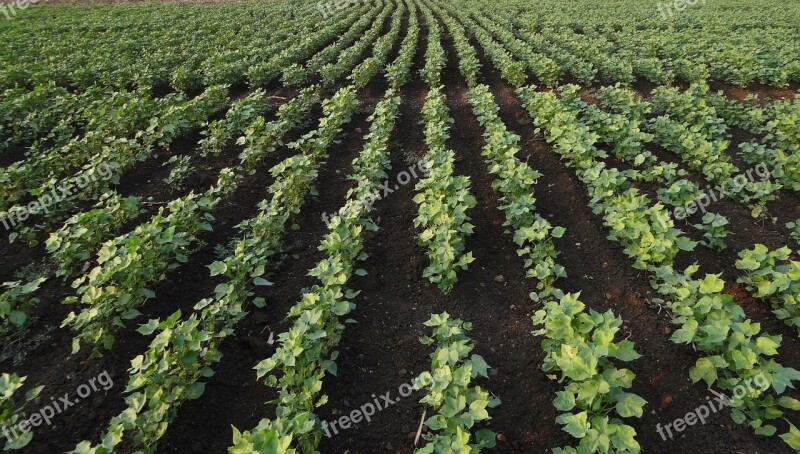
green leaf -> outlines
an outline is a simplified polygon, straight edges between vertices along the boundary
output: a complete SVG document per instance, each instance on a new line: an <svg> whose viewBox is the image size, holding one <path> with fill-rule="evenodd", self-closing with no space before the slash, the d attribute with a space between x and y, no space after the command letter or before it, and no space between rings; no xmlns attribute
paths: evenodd
<svg viewBox="0 0 800 454"><path fill-rule="evenodd" d="M675 331L672 336L671 341L675 343L681 343L688 344L692 342L697 332L698 326L697 320L693 319L688 319L681 328Z"/></svg>
<svg viewBox="0 0 800 454"><path fill-rule="evenodd" d="M613 356L617 358L622 361L628 362L633 361L641 357L642 356L635 351L633 342L626 340L624 340L619 342L613 350Z"/></svg>
<svg viewBox="0 0 800 454"><path fill-rule="evenodd" d="M787 420L787 424L789 425L789 432L785 434L780 435L780 438L790 446L794 450L797 452L800 452L800 432L792 423Z"/></svg>
<svg viewBox="0 0 800 454"><path fill-rule="evenodd" d="M197 399L202 396L205 390L205 383L199 382L195 382L188 386L186 390L187 399L192 400Z"/></svg>
<svg viewBox="0 0 800 454"><path fill-rule="evenodd" d="M800 410L800 400L795 399L788 396L783 396L778 399L778 404L782 407L797 411Z"/></svg>
<svg viewBox="0 0 800 454"><path fill-rule="evenodd" d="M691 367L689 373L691 380L695 383L703 379L709 387L714 383L715 383L718 377L716 368L713 363L709 358L701 358L696 361L695 366Z"/></svg>
<svg viewBox="0 0 800 454"><path fill-rule="evenodd" d="M473 417L475 421L479 421L484 420L489 418L488 410L487 412L486 408L489 402L486 400L476 400L471 403L469 407L469 414Z"/></svg>
<svg viewBox="0 0 800 454"><path fill-rule="evenodd" d="M151 335L158 328L160 321L156 319L152 319L148 321L148 323L140 326L137 331L141 334L147 336Z"/></svg>
<svg viewBox="0 0 800 454"><path fill-rule="evenodd" d="M34 434L32 431L25 432L21 432L18 437L14 438L11 440L7 441L6 445L7 449L12 450L16 450L21 449L28 445L32 441Z"/></svg>
<svg viewBox="0 0 800 454"><path fill-rule="evenodd" d="M635 394L630 393L626 393L622 401L618 402L616 406L616 410L619 415L624 418L631 417L635 417L640 418L643 413L643 408L646 403L645 399Z"/></svg>
<svg viewBox="0 0 800 454"><path fill-rule="evenodd" d="M253 281L254 285L259 286L271 286L274 284L273 283L261 277L257 277L253 279Z"/></svg>
<svg viewBox="0 0 800 454"><path fill-rule="evenodd" d="M713 275L708 275L704 279L699 281L699 288L701 293L708 295L719 293L724 289L725 282L717 276Z"/></svg>
<svg viewBox="0 0 800 454"><path fill-rule="evenodd" d="M588 413L584 411L578 414L561 414L556 420L556 422L564 426L562 429L577 439L582 439L590 429L590 426L588 420Z"/></svg>
<svg viewBox="0 0 800 454"><path fill-rule="evenodd" d="M553 402L556 409L563 412L567 412L572 410L576 405L574 393L566 391L560 391L556 393L557 396Z"/></svg>
<svg viewBox="0 0 800 454"><path fill-rule="evenodd" d="M224 262L219 261L212 263L209 267L209 268L211 272L211 276L215 276L224 274L227 270L227 266Z"/></svg>
<svg viewBox="0 0 800 454"><path fill-rule="evenodd" d="M628 452L633 453L640 452L641 449L639 444L635 439L636 433L634 429L627 425L616 425L615 428L614 434L610 436L612 442L619 452Z"/></svg>
<svg viewBox="0 0 800 454"><path fill-rule="evenodd" d="M22 326L26 322L28 317L27 314L21 311L12 311L8 318L10 322L14 325L18 327Z"/></svg>
<svg viewBox="0 0 800 454"><path fill-rule="evenodd" d="M480 355L474 354L471 358L472 367L474 372L479 376L488 377L488 372L489 366L484 359Z"/></svg>

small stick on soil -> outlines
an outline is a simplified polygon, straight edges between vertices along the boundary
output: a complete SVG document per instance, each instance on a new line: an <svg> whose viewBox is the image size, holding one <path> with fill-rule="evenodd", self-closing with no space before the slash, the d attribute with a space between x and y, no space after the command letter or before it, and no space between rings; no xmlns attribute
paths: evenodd
<svg viewBox="0 0 800 454"><path fill-rule="evenodd" d="M727 403L729 401L729 397L713 389L709 389L709 391L715 395L717 397Z"/></svg>
<svg viewBox="0 0 800 454"><path fill-rule="evenodd" d="M423 425L427 411L428 410L424 410L422 417L421 416L420 424L417 431L414 442L414 446L416 447L420 438Z"/></svg>

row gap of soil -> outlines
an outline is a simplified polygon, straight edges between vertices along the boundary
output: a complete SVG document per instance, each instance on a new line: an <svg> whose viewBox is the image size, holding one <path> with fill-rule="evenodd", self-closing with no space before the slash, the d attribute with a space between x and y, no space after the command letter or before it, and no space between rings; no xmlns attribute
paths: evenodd
<svg viewBox="0 0 800 454"><path fill-rule="evenodd" d="M486 386L503 400L502 405L490 412L492 416L491 427L503 435L505 440L499 446L501 452L528 452L546 449L543 440L555 447L569 444L569 436L554 423L557 413L551 402L559 386L540 369L545 355L532 334L531 316L539 308L531 302L530 293L535 291L534 281L527 278L523 259L518 256L509 230L503 226L506 217L499 208L501 202L492 188L493 177L488 171L488 165L481 153L484 146L483 130L466 99L468 87L458 68L458 56L451 36L447 35L443 43L449 57L445 75L445 90L456 125L453 131L457 159L456 166L457 172L469 175L472 182L472 191L478 203L471 220L475 227L475 233L467 239L468 250L473 250L476 260L462 276L464 283L458 290L463 290L467 298L465 306L459 308L476 327L474 337L478 343L478 350L495 369L497 376Z"/></svg>

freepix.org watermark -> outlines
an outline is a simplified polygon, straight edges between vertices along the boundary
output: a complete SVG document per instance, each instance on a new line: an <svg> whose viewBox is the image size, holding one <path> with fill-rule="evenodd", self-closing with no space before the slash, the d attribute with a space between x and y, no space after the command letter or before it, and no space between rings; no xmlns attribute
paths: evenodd
<svg viewBox="0 0 800 454"><path fill-rule="evenodd" d="M388 179L376 190L363 196L359 201L365 206L371 208L374 203L383 199L387 196L398 190L403 186L422 177L426 177L431 172L431 167L426 159L422 159L397 175L396 182L393 186ZM332 218L336 216L336 213L323 213L321 216L327 227L330 227Z"/></svg>
<svg viewBox="0 0 800 454"><path fill-rule="evenodd" d="M676 207L673 212L674 219L682 220L687 218L699 210L703 213L707 213L707 208L712 204L724 199L728 196L737 194L746 188L748 183L756 182L756 175L763 181L767 180L772 176L767 166L763 164L758 165L735 177L719 186L713 187L709 186L706 191L694 200L681 207Z"/></svg>
<svg viewBox="0 0 800 454"><path fill-rule="evenodd" d="M373 401L365 404L345 415L331 422L325 421L322 424L326 437L330 438L342 431L350 429L353 425L364 421L371 422L373 416L382 411L398 403L402 398L406 398L410 396L414 393L433 383L433 378L429 372L424 372L415 378L409 383L404 383L399 387L397 392L400 397L394 397L391 391L379 396L372 394Z"/></svg>
<svg viewBox="0 0 800 454"><path fill-rule="evenodd" d="M657 8L658 11L664 20L674 15L673 9L679 12L681 12L685 10L687 6L694 6L700 3L704 5L706 4L706 0L674 0L671 2L667 2L666 4L659 2Z"/></svg>
<svg viewBox="0 0 800 454"><path fill-rule="evenodd" d="M723 395L718 394L714 397L708 396L706 399L706 403L698 407L693 411L689 412L683 417L663 426L659 423L656 427L656 431L661 437L663 441L666 441L668 436L671 440L678 434L682 432L688 427L698 424L702 425L706 424L706 419L722 410L730 405L730 400ZM749 393L759 395L766 391L770 386L769 379L762 373L755 377L748 380L734 388L734 398L740 399ZM675 432L673 435L673 428Z"/></svg>
<svg viewBox="0 0 800 454"><path fill-rule="evenodd" d="M114 386L114 382L108 372L104 371L84 384L79 385L74 394L66 393L60 397L51 397L49 403L36 412L24 419L19 420L15 425L8 427L4 424L2 427L2 433L8 441L12 441L17 439L29 432L35 427L39 427L43 425L50 426L55 418L79 403L82 399L86 399L94 393L101 391L108 391Z"/></svg>
<svg viewBox="0 0 800 454"><path fill-rule="evenodd" d="M33 5L40 3L41 0L15 0L7 4L0 4L0 12L4 15L6 19L10 19L14 18L18 14L18 10L24 10ZM45 2L48 0L44 0Z"/></svg>
<svg viewBox="0 0 800 454"><path fill-rule="evenodd" d="M6 230L10 230L17 226L17 222L24 222L31 215L36 215L40 213L49 213L50 208L68 198L77 194L91 183L97 182L99 178L106 180L111 178L113 174L111 167L105 163L95 168L83 173L72 185L70 181L63 182L57 186L54 184L49 187L50 191L42 194L38 199L31 202L26 206L17 206L11 209L7 212L0 213L0 223L4 226Z"/></svg>

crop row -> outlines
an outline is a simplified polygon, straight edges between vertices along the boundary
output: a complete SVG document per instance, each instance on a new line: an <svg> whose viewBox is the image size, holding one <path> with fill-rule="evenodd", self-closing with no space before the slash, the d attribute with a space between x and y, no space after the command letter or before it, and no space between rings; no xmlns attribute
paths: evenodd
<svg viewBox="0 0 800 454"><path fill-rule="evenodd" d="M692 382L704 381L709 387L716 386L727 392L761 374L767 378L774 393L762 395L755 390L730 397L733 418L738 424L749 418L750 425L758 434L771 435L778 429L768 422L784 414L780 407L792 409L800 408L799 402L787 396L778 397L800 377L800 372L781 365L769 357L777 355L782 338L761 332L760 326L746 318L744 311L734 302L733 297L722 292L725 282L717 275L710 275L698 280L693 277L700 268L694 264L681 273L673 269L674 260L679 251L691 249L692 245L674 225L661 205L650 205L649 199L625 182L626 177L615 169L609 168L597 160L598 152L594 145L598 136L579 121L574 96L567 94L567 99L559 99L552 93L539 93L527 86L519 94L536 125L542 128L547 139L587 186L594 211L602 216L610 232L609 238L622 244L627 255L635 261L635 267L649 271L652 285L664 298L655 302L668 306L675 317L672 321L681 327L670 338L675 343L691 344L706 355L699 358L690 370ZM618 98L629 96L621 89ZM614 174L614 178L601 177Z"/></svg>
<svg viewBox="0 0 800 454"><path fill-rule="evenodd" d="M319 249L327 254L308 273L320 282L306 290L297 304L288 311L293 327L278 337L279 347L271 357L260 362L255 368L258 380L265 379L265 385L279 389L274 419L264 418L253 430L242 432L234 429L234 446L230 449L230 453L269 452L285 452L294 448L304 452L315 452L324 430L313 410L327 403L327 396L320 394L325 375L336 375L337 347L345 327L342 319L356 307L352 300L359 293L345 288L353 274L364 275L365 271L355 268L358 262L366 259L367 255L363 250L363 234L378 228L368 217L372 207L362 201L379 186L389 164L387 153L388 140L396 121L400 100L390 89L370 117L371 125L365 147L353 164L355 174L350 175L357 185L348 192L346 203L329 223L329 231L321 241Z"/></svg>
<svg viewBox="0 0 800 454"><path fill-rule="evenodd" d="M325 116L320 123L320 129L297 147L303 152L288 158L271 169L275 181L269 188L270 198L259 203L260 213L238 225L241 234L230 256L210 265L210 277L223 276L224 282L216 286L214 296L198 302L189 318L181 320L181 313L177 312L165 320L152 320L138 330L146 336L158 331L146 352L132 360L126 400L128 407L112 420L101 438L101 445L93 446L87 441L80 444L74 452L79 453L112 452L128 432L137 447L153 449L185 400L199 398L205 386L199 380L212 374L211 366L222 358L218 348L223 340L233 334L234 327L245 315L253 296L250 286L271 285L262 277L267 267L281 251L281 240L287 224L297 216L309 193L313 192L318 168L330 143L349 119L355 108L355 96L353 90L343 90L322 104ZM257 297L251 304L262 308L267 302ZM298 104L309 100L297 99L291 102Z"/></svg>

